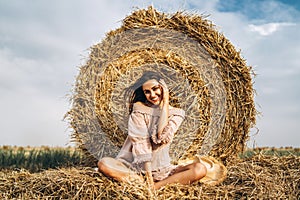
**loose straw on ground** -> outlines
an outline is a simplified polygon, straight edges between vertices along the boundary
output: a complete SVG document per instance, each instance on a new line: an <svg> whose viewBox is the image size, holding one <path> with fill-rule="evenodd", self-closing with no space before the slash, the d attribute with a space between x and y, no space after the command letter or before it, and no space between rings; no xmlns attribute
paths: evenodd
<svg viewBox="0 0 300 200"><path fill-rule="evenodd" d="M0 171L0 198L3 199L210 199L288 199L295 200L300 198L300 157L293 155L279 157L275 156L268 156L257 152L253 157L240 160L235 160L228 164L228 177L224 182L216 186L210 186L204 185L199 182L186 186L173 184L163 187L151 196L150 195L146 185L120 183L106 177L90 168L63 168L56 170L48 170L38 173L30 173L26 170L16 171Z"/></svg>

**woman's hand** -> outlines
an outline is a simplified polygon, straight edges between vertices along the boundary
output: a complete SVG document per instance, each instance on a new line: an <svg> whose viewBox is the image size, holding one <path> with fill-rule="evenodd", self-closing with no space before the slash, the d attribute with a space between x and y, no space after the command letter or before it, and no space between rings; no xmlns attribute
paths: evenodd
<svg viewBox="0 0 300 200"><path fill-rule="evenodd" d="M163 105L168 105L169 103L169 90L167 86L167 85L163 79L161 79L160 78L159 83L162 89L163 96L162 101Z"/></svg>

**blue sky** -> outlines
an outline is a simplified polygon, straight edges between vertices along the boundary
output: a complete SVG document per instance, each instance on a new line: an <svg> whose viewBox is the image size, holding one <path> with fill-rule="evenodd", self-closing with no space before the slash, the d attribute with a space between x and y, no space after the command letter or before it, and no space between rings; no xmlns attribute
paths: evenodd
<svg viewBox="0 0 300 200"><path fill-rule="evenodd" d="M195 13L209 15L208 19L216 25L218 30L226 36L242 54L257 75L254 79L254 86L257 94L255 99L258 110L263 113L257 119L258 135L255 128L251 130L249 146L290 146L299 147L300 141L299 131L300 127L300 61L299 57L300 53L300 1L250 0L140 0L54 0L50 2L29 0L25 1L11 0L0 0L0 118L1 136L0 145L38 145L63 146L69 144L71 131L68 127L68 123L62 121L64 115L69 108L68 96L73 86L75 78L79 71L79 66L83 64L88 56L88 48L92 45L100 42L108 31L118 28L122 20L136 8L144 8L152 5L160 11L171 13L180 10Z"/></svg>

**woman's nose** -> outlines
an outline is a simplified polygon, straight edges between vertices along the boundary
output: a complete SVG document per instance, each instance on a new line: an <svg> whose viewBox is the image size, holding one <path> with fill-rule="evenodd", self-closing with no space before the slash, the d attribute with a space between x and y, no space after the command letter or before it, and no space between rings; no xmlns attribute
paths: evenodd
<svg viewBox="0 0 300 200"><path fill-rule="evenodd" d="M155 92L153 91L152 90L150 94L152 98L154 95L155 97Z"/></svg>

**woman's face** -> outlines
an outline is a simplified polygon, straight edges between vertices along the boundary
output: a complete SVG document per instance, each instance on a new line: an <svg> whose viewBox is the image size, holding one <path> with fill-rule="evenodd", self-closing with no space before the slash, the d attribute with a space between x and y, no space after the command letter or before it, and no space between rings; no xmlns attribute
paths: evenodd
<svg viewBox="0 0 300 200"><path fill-rule="evenodd" d="M160 105L160 103L162 99L162 90L160 84L154 79L152 79L147 81L143 84L142 88L148 102L149 102L154 105Z"/></svg>

